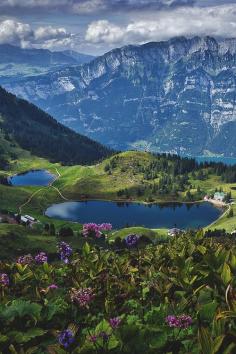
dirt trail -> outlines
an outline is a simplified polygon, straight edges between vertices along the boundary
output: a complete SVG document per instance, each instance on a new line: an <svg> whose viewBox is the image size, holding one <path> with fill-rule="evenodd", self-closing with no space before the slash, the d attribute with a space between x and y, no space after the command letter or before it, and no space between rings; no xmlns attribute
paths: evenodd
<svg viewBox="0 0 236 354"><path fill-rule="evenodd" d="M53 188L60 196L63 200L67 201L70 200L66 198L57 187L53 186L53 185L61 176L61 175L57 168L55 168L57 175L57 177L47 186L39 189L30 195L30 197L22 204L18 207L19 212L20 214L22 213L22 209L31 202L34 196L43 190L45 191L48 188Z"/></svg>

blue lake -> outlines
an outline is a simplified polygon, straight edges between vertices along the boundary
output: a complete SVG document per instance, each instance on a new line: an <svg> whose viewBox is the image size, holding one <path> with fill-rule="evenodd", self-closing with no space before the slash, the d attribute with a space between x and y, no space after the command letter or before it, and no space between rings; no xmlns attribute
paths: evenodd
<svg viewBox="0 0 236 354"><path fill-rule="evenodd" d="M107 222L112 224L114 228L122 228L128 226L142 226L150 228L171 228L175 226L183 229L204 227L216 220L221 215L222 210L215 207L209 203L185 204L174 203L162 204L153 204L147 205L136 203L122 203L103 201L89 201L85 202L66 202L52 205L46 210L45 214L46 216L67 221L84 223L91 222L100 223Z"/></svg>
<svg viewBox="0 0 236 354"><path fill-rule="evenodd" d="M236 165L236 158L230 157L214 157L202 156L198 156L194 158L199 162L214 162L218 163L221 162L227 165Z"/></svg>
<svg viewBox="0 0 236 354"><path fill-rule="evenodd" d="M14 186L46 186L50 184L55 178L55 176L46 170L31 170L33 171L28 171L24 173L18 174L13 176L8 179L9 183Z"/></svg>

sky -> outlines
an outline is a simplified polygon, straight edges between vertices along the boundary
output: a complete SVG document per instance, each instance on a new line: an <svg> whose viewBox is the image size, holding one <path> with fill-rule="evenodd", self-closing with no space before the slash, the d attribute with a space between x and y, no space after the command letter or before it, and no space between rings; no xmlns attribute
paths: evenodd
<svg viewBox="0 0 236 354"><path fill-rule="evenodd" d="M0 44L6 43L19 46L23 48L43 48L53 50L63 50L70 49L94 55L100 55L114 48L130 44L140 44L152 41L166 40L178 36L210 36L228 38L236 37L236 0L0 0Z"/></svg>

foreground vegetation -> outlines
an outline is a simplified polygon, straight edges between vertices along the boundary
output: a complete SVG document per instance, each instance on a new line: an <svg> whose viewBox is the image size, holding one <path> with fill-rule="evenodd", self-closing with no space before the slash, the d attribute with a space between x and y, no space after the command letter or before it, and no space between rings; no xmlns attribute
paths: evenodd
<svg viewBox="0 0 236 354"><path fill-rule="evenodd" d="M41 254L19 258L12 262L1 262L0 267L1 306L0 311L0 345L2 353L111 353L175 353L234 354L236 349L236 303L235 299L236 249L232 244L224 246L213 240L204 238L201 233L194 235L183 235L175 238L165 245L141 247L135 235L126 238L126 247L119 250L106 250L92 247L86 241L81 252L72 251L68 244L63 244L58 248L61 258L47 259L47 254ZM90 242L92 235L85 239Z"/></svg>

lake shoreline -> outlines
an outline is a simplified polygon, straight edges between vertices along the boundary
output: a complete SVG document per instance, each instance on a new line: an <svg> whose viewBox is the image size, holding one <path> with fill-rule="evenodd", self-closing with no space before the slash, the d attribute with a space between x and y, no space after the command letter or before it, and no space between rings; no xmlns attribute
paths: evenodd
<svg viewBox="0 0 236 354"><path fill-rule="evenodd" d="M175 226L179 228L190 229L206 228L211 223L217 221L222 214L221 209L217 208L205 201L201 201L188 203L176 202L160 202L145 203L130 201L117 201L92 199L88 200L77 200L51 204L49 207L44 210L44 215L49 219L55 219L82 224L90 222L102 223L103 222L108 222L114 225L116 229L122 228L126 225L133 226L140 226L148 228L170 228ZM101 214L106 216L105 221Z"/></svg>

